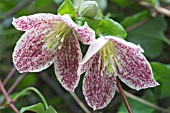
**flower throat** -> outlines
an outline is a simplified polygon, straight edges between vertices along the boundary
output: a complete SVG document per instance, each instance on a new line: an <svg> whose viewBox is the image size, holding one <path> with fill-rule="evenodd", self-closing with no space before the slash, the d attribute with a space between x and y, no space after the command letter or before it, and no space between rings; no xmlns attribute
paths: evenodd
<svg viewBox="0 0 170 113"><path fill-rule="evenodd" d="M117 73L116 69L117 71L116 67L119 69L121 69L121 66L122 64L119 59L117 55L116 56L115 48L113 43L109 41L109 42L106 43L99 52L100 56L99 61L100 61L102 61L103 69L106 69L106 73L110 76L112 76L114 73L117 77ZM100 68L101 62L99 62L99 65L98 65Z"/></svg>
<svg viewBox="0 0 170 113"><path fill-rule="evenodd" d="M71 29L68 25L61 21L58 21L54 26L52 30L46 35L44 36L43 41L44 43L45 41L44 47L52 51L53 51L58 48L61 48L62 44L63 44L64 40L71 31Z"/></svg>

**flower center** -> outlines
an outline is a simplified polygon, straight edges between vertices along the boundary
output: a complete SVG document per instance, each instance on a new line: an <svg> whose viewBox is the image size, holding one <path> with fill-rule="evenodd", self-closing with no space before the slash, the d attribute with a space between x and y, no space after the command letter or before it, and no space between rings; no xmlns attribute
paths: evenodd
<svg viewBox="0 0 170 113"><path fill-rule="evenodd" d="M61 21L58 21L53 28L48 34L44 36L43 41L44 43L45 41L44 47L52 51L53 51L58 48L62 48L61 47L64 41L65 37L67 37L67 36L71 31L71 29L68 25Z"/></svg>
<svg viewBox="0 0 170 113"><path fill-rule="evenodd" d="M103 67L103 69L106 69L106 73L110 76L112 76L114 73L117 77L117 67L121 72L122 68L122 64L123 65L119 58L116 54L114 45L113 43L109 41L109 42L106 43L99 52L100 56L99 61L103 61L102 63ZM99 66L98 64L99 68L101 66L101 62L99 62Z"/></svg>

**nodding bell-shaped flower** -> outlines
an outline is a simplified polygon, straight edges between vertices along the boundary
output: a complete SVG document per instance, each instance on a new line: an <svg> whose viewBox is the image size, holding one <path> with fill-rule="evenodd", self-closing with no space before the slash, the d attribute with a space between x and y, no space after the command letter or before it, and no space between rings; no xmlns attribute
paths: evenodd
<svg viewBox="0 0 170 113"><path fill-rule="evenodd" d="M142 48L141 47L134 44L126 41L117 37L111 36L104 36L97 39L90 45L86 54L83 59L80 63L79 73L82 73L86 71L85 77L83 83L83 93L88 104L90 106L95 110L95 109L99 109L103 108L108 105L112 98L114 97L116 89L116 76L130 88L138 90L156 86L159 84L154 80L153 75L150 64L149 63L142 53L143 52L144 52Z"/></svg>
<svg viewBox="0 0 170 113"><path fill-rule="evenodd" d="M73 22L69 15L62 15L64 16L51 14L39 13L41 14L36 14L28 16L24 16L17 19L13 19L12 23L16 29L21 30L26 32L21 36L14 49L13 56L13 62L16 68L19 72L39 72L47 68L54 62L56 76L64 88L69 91L74 91L74 90L78 84L78 82L80 78L80 76L78 72L79 61L82 59L82 55L79 44L78 39L83 43L85 44L89 44L94 40L95 36L95 35L94 31L90 28L88 26L85 22L85 26L79 26Z"/></svg>

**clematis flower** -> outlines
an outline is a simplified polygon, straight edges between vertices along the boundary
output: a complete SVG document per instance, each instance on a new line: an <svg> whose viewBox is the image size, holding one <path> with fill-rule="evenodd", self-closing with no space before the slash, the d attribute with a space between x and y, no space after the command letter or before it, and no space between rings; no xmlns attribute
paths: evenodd
<svg viewBox="0 0 170 113"><path fill-rule="evenodd" d="M79 69L79 73L82 73L86 71L85 77L83 81L83 93L88 104L90 106L95 110L95 109L99 109L103 108L108 105L112 98L114 97L116 89L116 78L118 75L118 78L128 86L133 89L134 89L138 90L155 86L159 84L154 80L151 68L147 60L142 53L143 52L144 52L142 48L141 47L129 42L126 42L125 40L112 36L105 36L97 39L90 45L88 50L82 61L80 63L81 65Z"/></svg>
<svg viewBox="0 0 170 113"><path fill-rule="evenodd" d="M80 78L80 76L77 71L78 69L78 64L81 59L82 59L82 55L79 44L78 39L85 44L90 44L94 39L95 35L94 31L90 28L88 26L85 22L85 26L79 26L73 22L69 15L62 15L64 16L58 15L49 14L39 13L41 14L36 14L28 16L24 16L17 19L13 19L12 23L16 29L26 32L21 36L14 49L13 56L13 62L16 68L19 72L39 72L47 68L53 63L54 63L55 71L57 77L59 81L66 90L70 91L74 91L74 90L77 85Z"/></svg>

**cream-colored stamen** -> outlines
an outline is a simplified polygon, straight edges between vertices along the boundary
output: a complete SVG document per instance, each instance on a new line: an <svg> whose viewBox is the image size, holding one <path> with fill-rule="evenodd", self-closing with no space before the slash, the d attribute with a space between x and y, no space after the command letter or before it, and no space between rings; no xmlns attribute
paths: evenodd
<svg viewBox="0 0 170 113"><path fill-rule="evenodd" d="M116 75L117 77L117 70L116 72L117 67L121 72L123 64L120 60L116 54L115 50L114 43L113 43L109 41L109 42L105 44L99 52L100 56L99 58L99 62L98 69L101 65L101 61L102 61L103 69L104 71L106 68L106 72L109 76Z"/></svg>
<svg viewBox="0 0 170 113"><path fill-rule="evenodd" d="M68 25L61 21L58 21L53 28L48 34L43 37L43 42L45 42L44 47L45 48L49 49L49 50L53 51L59 47L61 47L63 43L65 38L66 38L69 33L70 35L71 29Z"/></svg>

